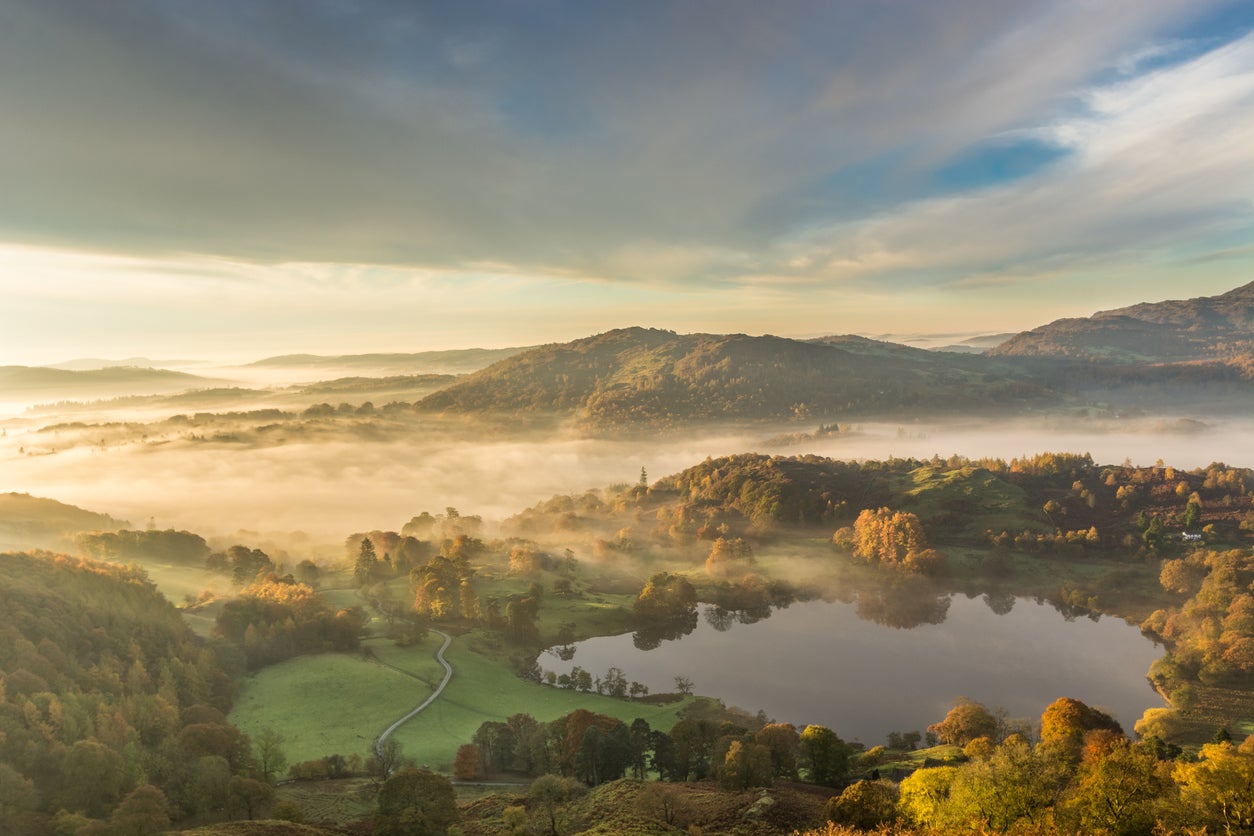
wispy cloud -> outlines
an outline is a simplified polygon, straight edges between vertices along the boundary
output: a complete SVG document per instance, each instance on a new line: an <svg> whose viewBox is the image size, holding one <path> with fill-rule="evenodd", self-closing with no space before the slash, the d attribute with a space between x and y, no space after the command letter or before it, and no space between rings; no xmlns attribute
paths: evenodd
<svg viewBox="0 0 1254 836"><path fill-rule="evenodd" d="M804 258L812 276L838 280L898 276L916 271L962 278L972 273L1014 268L1059 270L1068 266L1140 258L1194 241L1226 235L1240 228L1254 229L1254 108L1254 36L1248 36L1186 63L1131 80L1081 91L1082 111L1041 128L1038 137L1068 149L1069 155L1029 178L1007 185L912 202L874 218L817 228L791 245Z"/></svg>
<svg viewBox="0 0 1254 836"><path fill-rule="evenodd" d="M1025 285L1171 253L1237 248L1254 210L1254 45L1230 20L1205 32L1208 16L1239 5L1225 2L1034 0L941 0L913 5L832 3L549 3L255 2L8 0L0 11L0 242L52 251L109 252L121 260L96 265L119 288L177 287L219 316L248 289L267 312L309 317L302 333L317 333L353 293L379 292L378 305L449 303L456 288L509 288L482 301L502 318L527 292L586 306L690 299L666 314L749 316L769 296L777 321L810 314L816 287L885 295L896 289ZM65 296L91 296L81 263L64 273Z"/></svg>

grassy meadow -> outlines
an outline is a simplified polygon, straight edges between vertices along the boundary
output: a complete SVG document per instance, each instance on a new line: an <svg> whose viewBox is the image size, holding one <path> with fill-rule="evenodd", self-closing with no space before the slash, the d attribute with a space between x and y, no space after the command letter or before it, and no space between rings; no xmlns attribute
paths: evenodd
<svg viewBox="0 0 1254 836"><path fill-rule="evenodd" d="M372 740L385 727L424 700L444 674L434 655L442 640L432 633L421 644L401 649L383 639L364 643L376 658L355 654L323 654L301 657L268 667L246 680L229 719L250 735L271 727L285 737L284 749L290 763L336 754L367 754ZM433 768L449 772L458 746L469 742L480 725L487 720L503 720L514 713L528 713L541 721L550 721L580 707L630 722L640 716L656 728L670 729L688 700L659 706L557 689L520 679L506 664L475 652L468 646L474 634L455 638L445 656L455 672L442 697L394 733L406 756Z"/></svg>

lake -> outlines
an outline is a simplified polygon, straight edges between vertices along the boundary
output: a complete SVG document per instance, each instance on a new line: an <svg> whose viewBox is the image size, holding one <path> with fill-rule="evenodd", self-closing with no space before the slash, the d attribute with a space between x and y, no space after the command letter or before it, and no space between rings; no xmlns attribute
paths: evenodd
<svg viewBox="0 0 1254 836"><path fill-rule="evenodd" d="M694 691L754 712L760 709L777 722L825 724L846 739L876 746L892 731L920 731L943 718L957 697L965 696L1038 725L1043 708L1060 696L1072 697L1113 714L1129 733L1145 709L1165 704L1147 683L1146 672L1163 651L1133 626L1115 618L1066 618L1053 607L1028 598L972 599L957 595L938 597L927 622L905 629L862 618L876 607L867 604L815 601L796 603L754 623L739 623L705 605L695 631L650 650L638 649L631 633L577 642L572 659L564 662L552 648L537 660L543 670L566 674L576 665L599 677L614 665L655 693L673 691L675 676L686 676L694 682Z"/></svg>

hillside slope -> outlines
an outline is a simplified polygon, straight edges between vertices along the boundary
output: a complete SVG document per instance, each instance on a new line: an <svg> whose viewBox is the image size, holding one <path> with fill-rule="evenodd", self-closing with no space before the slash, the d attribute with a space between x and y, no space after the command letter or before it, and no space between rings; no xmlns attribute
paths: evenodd
<svg viewBox="0 0 1254 836"><path fill-rule="evenodd" d="M196 388L205 388L216 382L201 376L162 369L122 366L80 371L43 367L13 366L0 366L0 390L8 400L28 399L99 398L120 395L168 393Z"/></svg>
<svg viewBox="0 0 1254 836"><path fill-rule="evenodd" d="M1254 353L1254 282L1217 296L1139 304L1119 309L1098 312L1087 318L1061 319L1020 334L990 350L989 355L1004 357L1046 357L1127 363L1211 360L1225 361Z"/></svg>
<svg viewBox="0 0 1254 836"><path fill-rule="evenodd" d="M718 419L769 420L881 415L926 407L928 411L961 410L977 398L985 407L1043 397L1046 391L1009 366L976 358L931 353L860 338L833 338L805 342L771 336L681 334L655 329L633 328L616 330L568 343L543 346L504 360L418 402L419 410L452 413L548 414L574 418L582 427L603 429L630 426L662 428Z"/></svg>
<svg viewBox="0 0 1254 836"><path fill-rule="evenodd" d="M113 518L105 514L96 513L50 499L35 497L22 493L0 494L0 549L15 549L61 547L72 542L73 535L81 531L113 530L131 527L129 522Z"/></svg>

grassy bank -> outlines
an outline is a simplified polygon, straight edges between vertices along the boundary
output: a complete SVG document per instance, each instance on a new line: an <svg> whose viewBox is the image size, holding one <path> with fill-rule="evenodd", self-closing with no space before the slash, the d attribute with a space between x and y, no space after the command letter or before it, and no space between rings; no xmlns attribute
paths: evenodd
<svg viewBox="0 0 1254 836"><path fill-rule="evenodd" d="M581 707L630 722L640 716L653 727L669 730L678 720L678 712L688 701L659 706L553 688L519 679L506 665L471 651L464 637L455 640L445 655L455 672L442 697L395 733L406 755L437 769L449 771L458 746L469 742L480 725L487 720L503 720L512 714L526 713L545 723Z"/></svg>
<svg viewBox="0 0 1254 836"><path fill-rule="evenodd" d="M398 648L383 640L366 642L378 661L360 655L326 654L296 658L267 668L245 681L230 720L251 735L266 727L276 730L285 738L284 749L290 762L319 758L332 753L367 755L370 742L382 729L426 698L444 673L433 656L441 640L433 634L415 647ZM551 688L519 679L507 665L469 650L467 637L456 638L446 655L455 673L442 697L396 732L405 755L433 768L450 771L457 747L469 742L480 725L487 720L503 720L514 713L526 713L547 722L580 707L629 721L641 716L655 728L670 729L687 701L658 706Z"/></svg>

